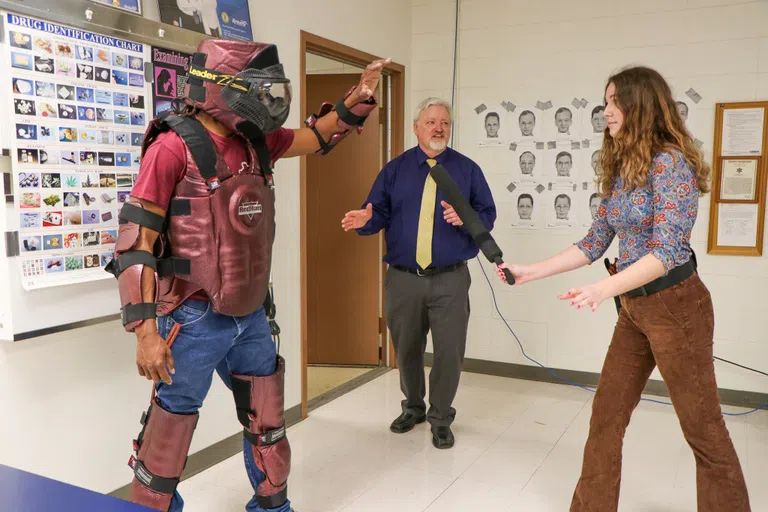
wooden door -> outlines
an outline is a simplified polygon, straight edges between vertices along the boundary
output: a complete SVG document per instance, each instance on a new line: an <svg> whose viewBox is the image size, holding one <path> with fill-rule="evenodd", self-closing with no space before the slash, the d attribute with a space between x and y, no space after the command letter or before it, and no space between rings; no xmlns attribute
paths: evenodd
<svg viewBox="0 0 768 512"><path fill-rule="evenodd" d="M380 360L379 345L379 306L380 294L379 273L381 266L379 250L379 236L362 237L353 232L343 232L340 221L348 210L361 208L380 169L380 138L379 113L377 108L370 115L361 134L353 132L326 156L314 155L307 157L307 329L307 360L308 364L378 365ZM307 88L306 93L308 111L303 118L316 111L324 101L335 101L359 81L359 74L311 74L306 77Z"/></svg>

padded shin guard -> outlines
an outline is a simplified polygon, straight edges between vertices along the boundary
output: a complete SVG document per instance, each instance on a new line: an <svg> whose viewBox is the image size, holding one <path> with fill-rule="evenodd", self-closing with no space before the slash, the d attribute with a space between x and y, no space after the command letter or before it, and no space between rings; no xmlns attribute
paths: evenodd
<svg viewBox="0 0 768 512"><path fill-rule="evenodd" d="M284 409L284 379L285 361L278 355L276 372L268 376L256 376L232 375L232 387L239 421L245 428L244 435L250 441L252 453L257 466L267 477L257 488L257 498L261 506L268 509L279 507L287 500L287 479L290 472L290 459L291 453L285 430Z"/></svg>
<svg viewBox="0 0 768 512"><path fill-rule="evenodd" d="M160 511L167 512L186 463L188 452L199 414L174 414L163 409L155 399L146 414L142 418L143 429L138 438L134 443L134 448L137 452L137 457L131 457L128 465L134 469L135 476L130 487L130 501Z"/></svg>

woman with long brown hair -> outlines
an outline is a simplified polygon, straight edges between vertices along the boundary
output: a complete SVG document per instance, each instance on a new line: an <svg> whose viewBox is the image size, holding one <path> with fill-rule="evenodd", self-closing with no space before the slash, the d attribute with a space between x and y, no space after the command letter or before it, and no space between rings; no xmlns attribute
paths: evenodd
<svg viewBox="0 0 768 512"><path fill-rule="evenodd" d="M597 184L601 201L591 228L582 240L554 257L531 265L508 265L518 285L589 265L601 257L617 235L619 239L619 257L611 267L611 275L595 284L572 289L558 297L575 307L595 310L604 300L618 296L622 307L603 366L594 399L588 439L585 446L582 471L573 496L571 512L616 512L619 498L623 439L632 414L650 375L657 365L665 382L686 439L692 449L697 467L698 512L745 512L751 510L745 480L720 407L713 361L714 314L710 293L697 274L695 258L690 246L690 235L697 216L699 195L708 191L709 168L684 125L667 84L658 72L644 67L631 67L609 78L605 92L606 132L601 154Z"/></svg>

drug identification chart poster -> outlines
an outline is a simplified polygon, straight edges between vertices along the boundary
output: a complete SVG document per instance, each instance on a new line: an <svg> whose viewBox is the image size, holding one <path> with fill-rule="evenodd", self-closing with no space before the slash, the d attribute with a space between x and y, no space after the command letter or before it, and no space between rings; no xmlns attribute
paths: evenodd
<svg viewBox="0 0 768 512"><path fill-rule="evenodd" d="M5 41L6 61L10 66L4 83L9 89L11 139L10 143L15 185L14 201L19 223L20 267L23 285L26 290L110 278L114 278L103 269L112 258L117 234L119 208L128 197L138 174L142 144L150 112L144 75L145 45L7 13Z"/></svg>

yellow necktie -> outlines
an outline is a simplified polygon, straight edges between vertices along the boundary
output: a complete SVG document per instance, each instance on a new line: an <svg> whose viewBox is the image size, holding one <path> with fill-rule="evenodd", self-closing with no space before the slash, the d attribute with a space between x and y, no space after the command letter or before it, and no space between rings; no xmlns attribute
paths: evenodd
<svg viewBox="0 0 768 512"><path fill-rule="evenodd" d="M428 174L423 193L418 228L416 254L416 261L422 269L426 269L432 261L432 240L434 221L437 186L432 176ZM430 168L435 166L437 162L433 159L427 159Z"/></svg>

